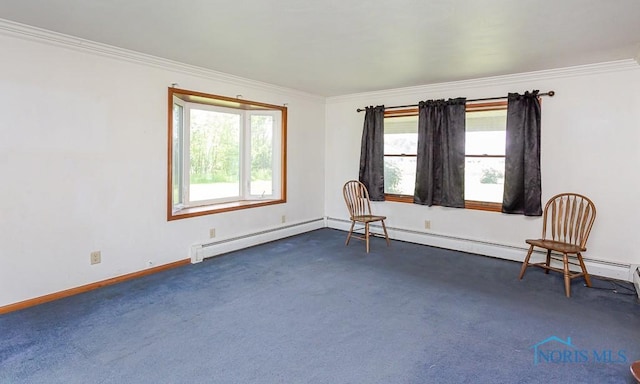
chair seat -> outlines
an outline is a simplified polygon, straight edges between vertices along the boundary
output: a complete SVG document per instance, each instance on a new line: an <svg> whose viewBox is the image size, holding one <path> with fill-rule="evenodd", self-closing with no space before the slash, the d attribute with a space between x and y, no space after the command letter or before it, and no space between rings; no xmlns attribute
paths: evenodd
<svg viewBox="0 0 640 384"><path fill-rule="evenodd" d="M360 215L358 216L354 216L350 219L359 222L363 222L363 223L379 221L387 219L386 218L386 216L366 215Z"/></svg>
<svg viewBox="0 0 640 384"><path fill-rule="evenodd" d="M586 248L582 248L576 245L557 241L542 239L527 239L526 242L528 244L558 252L574 254L586 251Z"/></svg>

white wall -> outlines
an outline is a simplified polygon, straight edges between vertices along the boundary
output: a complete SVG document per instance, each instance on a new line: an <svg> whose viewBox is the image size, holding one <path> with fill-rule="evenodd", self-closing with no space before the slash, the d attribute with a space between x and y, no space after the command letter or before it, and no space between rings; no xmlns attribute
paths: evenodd
<svg viewBox="0 0 640 384"><path fill-rule="evenodd" d="M337 97L328 99L326 125L326 214L331 218L344 219L348 218L341 194L341 187L346 180L358 177L359 151L364 113L356 113L356 108L382 104L388 106L414 104L421 100L455 97L480 98L505 95L509 92L523 92L527 90L556 91L556 97L542 99L542 183L543 203L554 194L569 191L585 194L595 202L598 214L585 256L591 259L623 264L640 264L640 237L635 234L640 225L639 209L636 203L640 188L640 68L634 60L501 77ZM423 206L403 203L384 202L374 204L374 211L388 216L388 226L442 236L404 236L409 240L420 238L419 242L496 256L522 260L524 239L540 236L541 219L491 212ZM431 231L424 230L424 220L431 220ZM395 236L402 239L402 231L395 231ZM485 247L486 243L500 246Z"/></svg>
<svg viewBox="0 0 640 384"><path fill-rule="evenodd" d="M216 240L280 226L282 214L287 216L287 224L323 217L324 204L324 133L325 103L324 98L181 65L51 34L35 31L33 38L5 31L0 36L0 172L2 179L0 190L0 306L145 269L149 260L158 265L188 258L191 244L208 240L210 228L216 228ZM167 87L176 82L182 88L232 97L241 94L245 99L275 104L288 103L288 202L284 204L166 222L167 117ZM102 264L90 266L89 255L94 250L102 251Z"/></svg>

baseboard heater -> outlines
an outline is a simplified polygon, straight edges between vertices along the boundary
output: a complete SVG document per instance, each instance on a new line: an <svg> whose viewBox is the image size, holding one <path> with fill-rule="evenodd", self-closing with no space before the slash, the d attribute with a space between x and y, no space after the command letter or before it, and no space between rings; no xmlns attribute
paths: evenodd
<svg viewBox="0 0 640 384"><path fill-rule="evenodd" d="M228 238L196 244L192 245L190 251L191 263L197 263L202 261L207 258L272 241L288 237L326 227L325 218L318 218L309 220L279 225L279 226Z"/></svg>
<svg viewBox="0 0 640 384"><path fill-rule="evenodd" d="M465 238L432 232L387 226L389 236L393 239L431 246L515 261L522 262L528 250L527 246L517 246L495 243L482 240ZM585 263L590 274L626 281L632 281L630 272L632 268L629 264L625 264L588 258L584 257ZM351 221L339 218L327 217L327 226L330 228L348 231ZM544 258L544 253L536 251L534 255ZM373 231L380 230L379 226L373 226Z"/></svg>

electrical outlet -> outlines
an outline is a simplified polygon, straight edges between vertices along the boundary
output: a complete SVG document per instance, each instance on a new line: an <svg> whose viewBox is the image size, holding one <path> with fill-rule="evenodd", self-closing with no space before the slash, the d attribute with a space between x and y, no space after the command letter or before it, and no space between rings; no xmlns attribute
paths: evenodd
<svg viewBox="0 0 640 384"><path fill-rule="evenodd" d="M101 263L101 252L99 251L95 251L90 253L90 262L92 265Z"/></svg>
<svg viewBox="0 0 640 384"><path fill-rule="evenodd" d="M283 215L281 217L281 223L285 223L286 221L286 217L287 216Z"/></svg>
<svg viewBox="0 0 640 384"><path fill-rule="evenodd" d="M210 239L211 238L215 238L216 236L216 232L215 228L211 228L209 232Z"/></svg>
<svg viewBox="0 0 640 384"><path fill-rule="evenodd" d="M431 229L431 224L430 220L425 220L424 223L424 228L428 230L429 229Z"/></svg>

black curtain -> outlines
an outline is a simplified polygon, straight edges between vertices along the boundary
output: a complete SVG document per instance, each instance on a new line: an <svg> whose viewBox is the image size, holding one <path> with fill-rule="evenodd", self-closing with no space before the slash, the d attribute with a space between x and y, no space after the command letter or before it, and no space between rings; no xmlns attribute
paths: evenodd
<svg viewBox="0 0 640 384"><path fill-rule="evenodd" d="M417 160L416 179L414 198L414 203L431 206L436 205L451 207L464 208L465 129L465 98L457 98L448 100L426 101L419 103Z"/></svg>
<svg viewBox="0 0 640 384"><path fill-rule="evenodd" d="M505 168L504 191L502 212L506 213L521 214L528 216L542 216L541 197L540 146L541 130L541 112L537 89L522 95L515 93L508 93L506 136Z"/></svg>
<svg viewBox="0 0 640 384"><path fill-rule="evenodd" d="M359 179L368 189L370 200L375 201L384 201L384 106L366 107L361 144L361 151L359 173Z"/></svg>

